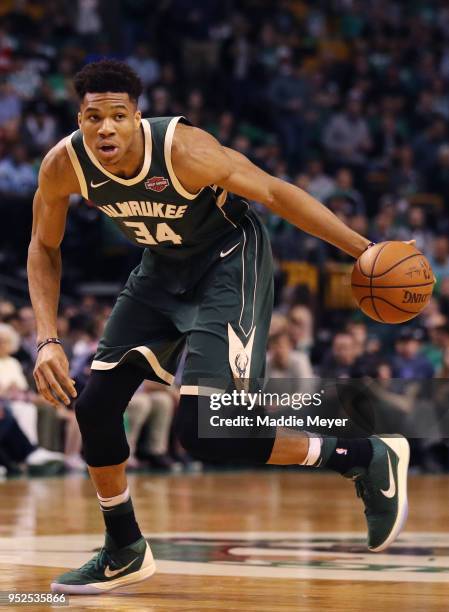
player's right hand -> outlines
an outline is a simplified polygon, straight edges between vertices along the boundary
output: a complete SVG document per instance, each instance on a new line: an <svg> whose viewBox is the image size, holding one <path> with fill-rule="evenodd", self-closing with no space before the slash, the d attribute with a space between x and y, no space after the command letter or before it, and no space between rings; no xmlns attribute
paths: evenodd
<svg viewBox="0 0 449 612"><path fill-rule="evenodd" d="M38 391L49 403L58 408L62 403L68 405L77 395L73 380L69 376L69 364L63 349L60 344L49 343L39 351L33 374Z"/></svg>

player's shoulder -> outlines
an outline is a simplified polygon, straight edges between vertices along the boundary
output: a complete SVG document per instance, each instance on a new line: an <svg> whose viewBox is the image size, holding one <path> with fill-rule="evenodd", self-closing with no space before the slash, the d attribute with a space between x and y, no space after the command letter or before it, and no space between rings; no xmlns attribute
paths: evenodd
<svg viewBox="0 0 449 612"><path fill-rule="evenodd" d="M41 171L50 176L55 177L66 171L71 164L66 145L67 141L70 137L68 136L63 138L50 149L45 156L42 162Z"/></svg>
<svg viewBox="0 0 449 612"><path fill-rule="evenodd" d="M217 148L221 149L221 146L214 136L202 129L185 123L178 122L174 132L172 144L172 159L180 158L187 159L194 159L206 156L211 153Z"/></svg>
<svg viewBox="0 0 449 612"><path fill-rule="evenodd" d="M58 189L66 193L80 193L79 183L70 158L67 148L67 144L70 140L71 136L66 136L53 146L46 154L42 162L40 170L40 182L50 183L54 185L58 185Z"/></svg>
<svg viewBox="0 0 449 612"><path fill-rule="evenodd" d="M172 143L171 156L173 167L180 181L185 185L189 186L190 191L194 192L199 188L207 185L218 184L223 179L229 176L231 169L230 161L225 151L216 138L204 130L193 126L177 123Z"/></svg>

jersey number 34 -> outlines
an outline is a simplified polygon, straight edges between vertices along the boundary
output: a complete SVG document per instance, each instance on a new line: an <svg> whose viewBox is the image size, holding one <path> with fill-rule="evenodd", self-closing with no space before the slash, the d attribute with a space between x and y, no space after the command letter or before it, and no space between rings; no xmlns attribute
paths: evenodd
<svg viewBox="0 0 449 612"><path fill-rule="evenodd" d="M174 232L166 223L158 223L156 226L156 237L153 236L144 222L123 222L126 226L134 229L134 240L138 243L148 245L155 245L159 243L168 241L179 246L182 242L182 237Z"/></svg>

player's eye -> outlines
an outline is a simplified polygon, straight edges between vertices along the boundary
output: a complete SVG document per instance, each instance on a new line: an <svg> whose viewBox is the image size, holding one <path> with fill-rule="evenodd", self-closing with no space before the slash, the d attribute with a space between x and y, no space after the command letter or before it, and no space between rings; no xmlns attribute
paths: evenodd
<svg viewBox="0 0 449 612"><path fill-rule="evenodd" d="M120 113L116 115L116 119L120 120L124 118L125 116L124 114Z"/></svg>
<svg viewBox="0 0 449 612"><path fill-rule="evenodd" d="M98 120L98 116L96 115L90 115L88 118L89 120L93 122Z"/></svg>

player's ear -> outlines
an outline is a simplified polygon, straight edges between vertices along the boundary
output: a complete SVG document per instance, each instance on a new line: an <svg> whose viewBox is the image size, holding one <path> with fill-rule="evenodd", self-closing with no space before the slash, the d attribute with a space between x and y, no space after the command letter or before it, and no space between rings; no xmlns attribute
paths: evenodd
<svg viewBox="0 0 449 612"><path fill-rule="evenodd" d="M81 122L82 116L81 112L78 112L77 118L79 127L81 127Z"/></svg>
<svg viewBox="0 0 449 612"><path fill-rule="evenodd" d="M136 110L134 117L136 130L137 129L140 127L142 115L140 110Z"/></svg>

